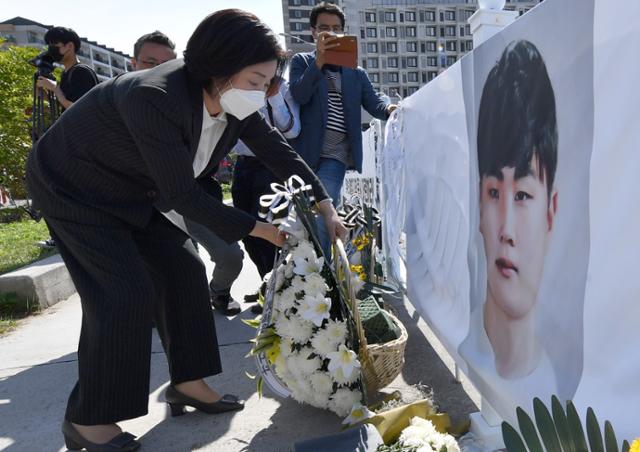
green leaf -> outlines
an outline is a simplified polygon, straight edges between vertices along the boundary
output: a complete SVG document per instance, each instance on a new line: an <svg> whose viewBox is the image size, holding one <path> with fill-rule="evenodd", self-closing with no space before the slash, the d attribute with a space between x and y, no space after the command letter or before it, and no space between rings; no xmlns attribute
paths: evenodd
<svg viewBox="0 0 640 452"><path fill-rule="evenodd" d="M553 420L549 411L542 401L536 397L533 401L534 412L536 420L536 424L546 450L551 451L560 451L562 450Z"/></svg>
<svg viewBox="0 0 640 452"><path fill-rule="evenodd" d="M242 319L242 322L251 327L257 329L260 325L260 319L258 318L254 319Z"/></svg>
<svg viewBox="0 0 640 452"><path fill-rule="evenodd" d="M569 430L577 451L588 451L585 435L580 419L575 407L571 401L567 401L567 419Z"/></svg>
<svg viewBox="0 0 640 452"><path fill-rule="evenodd" d="M624 440L623 443L622 448L622 452L629 452L630 446L630 445L627 440Z"/></svg>
<svg viewBox="0 0 640 452"><path fill-rule="evenodd" d="M259 353L269 348L273 345L273 341L269 342L267 342L263 341L251 349L251 355L254 355Z"/></svg>
<svg viewBox="0 0 640 452"><path fill-rule="evenodd" d="M587 432L590 448L591 452L604 452L604 447L602 438L602 434L599 426L597 418L592 408L590 406L587 410L587 416L586 420Z"/></svg>
<svg viewBox="0 0 640 452"><path fill-rule="evenodd" d="M541 444L535 427L532 420L528 415L522 408L518 407L516 410L518 422L521 434L525 441L528 448L531 452L544 452Z"/></svg>
<svg viewBox="0 0 640 452"><path fill-rule="evenodd" d="M508 452L528 452L523 442L518 433L511 425L504 421L501 426L502 428L502 434L505 445Z"/></svg>
<svg viewBox="0 0 640 452"><path fill-rule="evenodd" d="M605 442L606 448L606 452L617 452L619 451L616 438L615 433L611 424L609 421L605 421L604 432Z"/></svg>
<svg viewBox="0 0 640 452"><path fill-rule="evenodd" d="M570 433L569 426L564 410L558 398L554 395L552 398L552 410L554 421L558 435L560 441L564 452L576 452L576 448Z"/></svg>
<svg viewBox="0 0 640 452"><path fill-rule="evenodd" d="M257 392L260 400L262 397L263 391L264 379L261 375L257 382Z"/></svg>

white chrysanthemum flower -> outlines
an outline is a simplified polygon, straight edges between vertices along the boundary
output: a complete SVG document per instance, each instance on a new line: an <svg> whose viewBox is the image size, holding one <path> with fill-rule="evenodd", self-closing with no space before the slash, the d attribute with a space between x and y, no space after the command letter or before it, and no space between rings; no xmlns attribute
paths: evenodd
<svg viewBox="0 0 640 452"><path fill-rule="evenodd" d="M339 345L345 342L347 335L347 326L345 322L340 320L329 319L324 328L327 332L327 334L334 345L336 350Z"/></svg>
<svg viewBox="0 0 640 452"><path fill-rule="evenodd" d="M373 413L366 407L359 403L352 407L351 411L349 415L341 424L353 425L371 417Z"/></svg>
<svg viewBox="0 0 640 452"><path fill-rule="evenodd" d="M300 241L297 246L291 251L294 262L298 258L309 260L317 259L317 256L314 247L311 242L307 241Z"/></svg>
<svg viewBox="0 0 640 452"><path fill-rule="evenodd" d="M323 321L330 318L331 299L318 294L312 296L306 295L305 296L299 308L299 313L302 318L311 322L318 327L322 326Z"/></svg>
<svg viewBox="0 0 640 452"><path fill-rule="evenodd" d="M426 443L425 439L429 434L425 433L424 429L416 426L410 425L403 430L399 439L399 440L404 446L411 447L421 447L428 443Z"/></svg>
<svg viewBox="0 0 640 452"><path fill-rule="evenodd" d="M361 365L357 358L357 354L353 351L349 349L343 344L341 344L336 352L329 353L326 357L330 360L328 367L329 372L335 381L335 374L337 369L341 369L343 378L349 381L352 377L353 373L358 373L360 369Z"/></svg>
<svg viewBox="0 0 640 452"><path fill-rule="evenodd" d="M275 319L274 325L277 333L281 338L287 338L292 339L292 334L291 321L286 315L282 315Z"/></svg>
<svg viewBox="0 0 640 452"><path fill-rule="evenodd" d="M299 353L298 367L305 378L307 378L314 373L319 370L322 365L322 361L319 356L310 357L314 352L310 347L304 347Z"/></svg>
<svg viewBox="0 0 640 452"><path fill-rule="evenodd" d="M351 390L347 388L339 388L331 397L329 404L329 409L336 413L338 416L345 417L349 414L354 404L361 403L362 395L359 390Z"/></svg>
<svg viewBox="0 0 640 452"><path fill-rule="evenodd" d="M422 431L423 436L427 436L432 435L438 433L434 425L430 420L415 416L410 421L410 425L417 427Z"/></svg>
<svg viewBox="0 0 640 452"><path fill-rule="evenodd" d="M446 447L446 452L460 452L460 448L455 438L450 435L446 434L447 435L442 435L443 439L443 446Z"/></svg>
<svg viewBox="0 0 640 452"><path fill-rule="evenodd" d="M324 409L328 409L329 399L329 393L320 393L313 391L311 394L311 398L308 403L313 406L317 408Z"/></svg>
<svg viewBox="0 0 640 452"><path fill-rule="evenodd" d="M337 345L331 336L330 331L325 328L320 328L311 339L311 344L314 350L320 355L324 358L330 353L337 351L339 343Z"/></svg>
<svg viewBox="0 0 640 452"><path fill-rule="evenodd" d="M317 371L312 374L309 378L310 384L314 391L315 392L323 395L327 398L327 400L333 389L333 382L329 374L323 371Z"/></svg>
<svg viewBox="0 0 640 452"><path fill-rule="evenodd" d="M279 311L284 312L292 308L297 306L295 294L295 290L290 286L285 289L281 292L275 294L274 299L274 305Z"/></svg>
<svg viewBox="0 0 640 452"><path fill-rule="evenodd" d="M302 344L306 344L310 340L313 333L313 323L297 316L291 316L289 326L290 324L290 338L296 343Z"/></svg>
<svg viewBox="0 0 640 452"><path fill-rule="evenodd" d="M359 369L355 369L350 375L346 376L342 368L338 367L335 372L332 376L335 382L342 386L346 386L351 384L355 382L360 377L360 373Z"/></svg>
<svg viewBox="0 0 640 452"><path fill-rule="evenodd" d="M329 288L325 280L321 275L317 273L313 273L305 276L304 287L305 293L310 294L321 294L322 296L326 295Z"/></svg>
<svg viewBox="0 0 640 452"><path fill-rule="evenodd" d="M294 389L292 389L292 395L295 400L299 402L303 402L309 404L311 404L314 398L314 394L307 385L303 382L299 382L299 383L295 385Z"/></svg>

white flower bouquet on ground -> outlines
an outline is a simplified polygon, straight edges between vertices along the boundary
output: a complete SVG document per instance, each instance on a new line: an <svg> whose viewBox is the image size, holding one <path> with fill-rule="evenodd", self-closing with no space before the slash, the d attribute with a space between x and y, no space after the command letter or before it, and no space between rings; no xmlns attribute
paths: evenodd
<svg viewBox="0 0 640 452"><path fill-rule="evenodd" d="M268 282L262 316L247 323L259 329L250 354L256 357L260 374L258 386L260 392L264 381L278 394L319 408L331 410L340 416L348 418L347 423L359 422L366 414L360 362L358 358L359 343L350 306L346 299L343 285L338 283L335 274L327 264L317 240L309 188L296 175L283 185L271 184L275 194L262 198L264 216L288 234L287 243L283 248Z"/></svg>

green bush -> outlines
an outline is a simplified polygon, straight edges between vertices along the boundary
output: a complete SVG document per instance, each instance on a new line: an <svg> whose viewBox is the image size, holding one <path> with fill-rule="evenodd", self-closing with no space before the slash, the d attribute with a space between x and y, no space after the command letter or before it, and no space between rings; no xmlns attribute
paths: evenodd
<svg viewBox="0 0 640 452"><path fill-rule="evenodd" d="M39 49L26 47L19 47L0 42L0 107L0 184L8 188L15 198L24 198L26 193L24 182L25 165L31 147L30 128L30 111L33 101L33 75L36 69L28 64L28 60L39 54Z"/></svg>

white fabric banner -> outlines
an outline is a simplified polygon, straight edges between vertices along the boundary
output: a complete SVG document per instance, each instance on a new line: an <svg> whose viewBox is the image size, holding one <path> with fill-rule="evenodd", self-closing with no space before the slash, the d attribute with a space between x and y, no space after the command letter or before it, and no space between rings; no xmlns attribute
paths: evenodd
<svg viewBox="0 0 640 452"><path fill-rule="evenodd" d="M407 284L410 299L491 406L507 421L516 424L516 405L532 413L532 399L537 396L548 404L553 393L563 400L572 399L581 414L591 405L602 422L609 418L619 438L632 439L639 434L637 408L640 404L640 336L632 329L640 315L640 283L634 263L640 256L640 189L636 181L640 163L640 129L635 125L640 92L635 86L640 64L628 51L640 45L640 1L621 0L614 6L605 0L546 0L476 49L401 104L403 110L389 120L381 174L385 236L391 263L402 261L402 253L393 251L405 232Z"/></svg>

